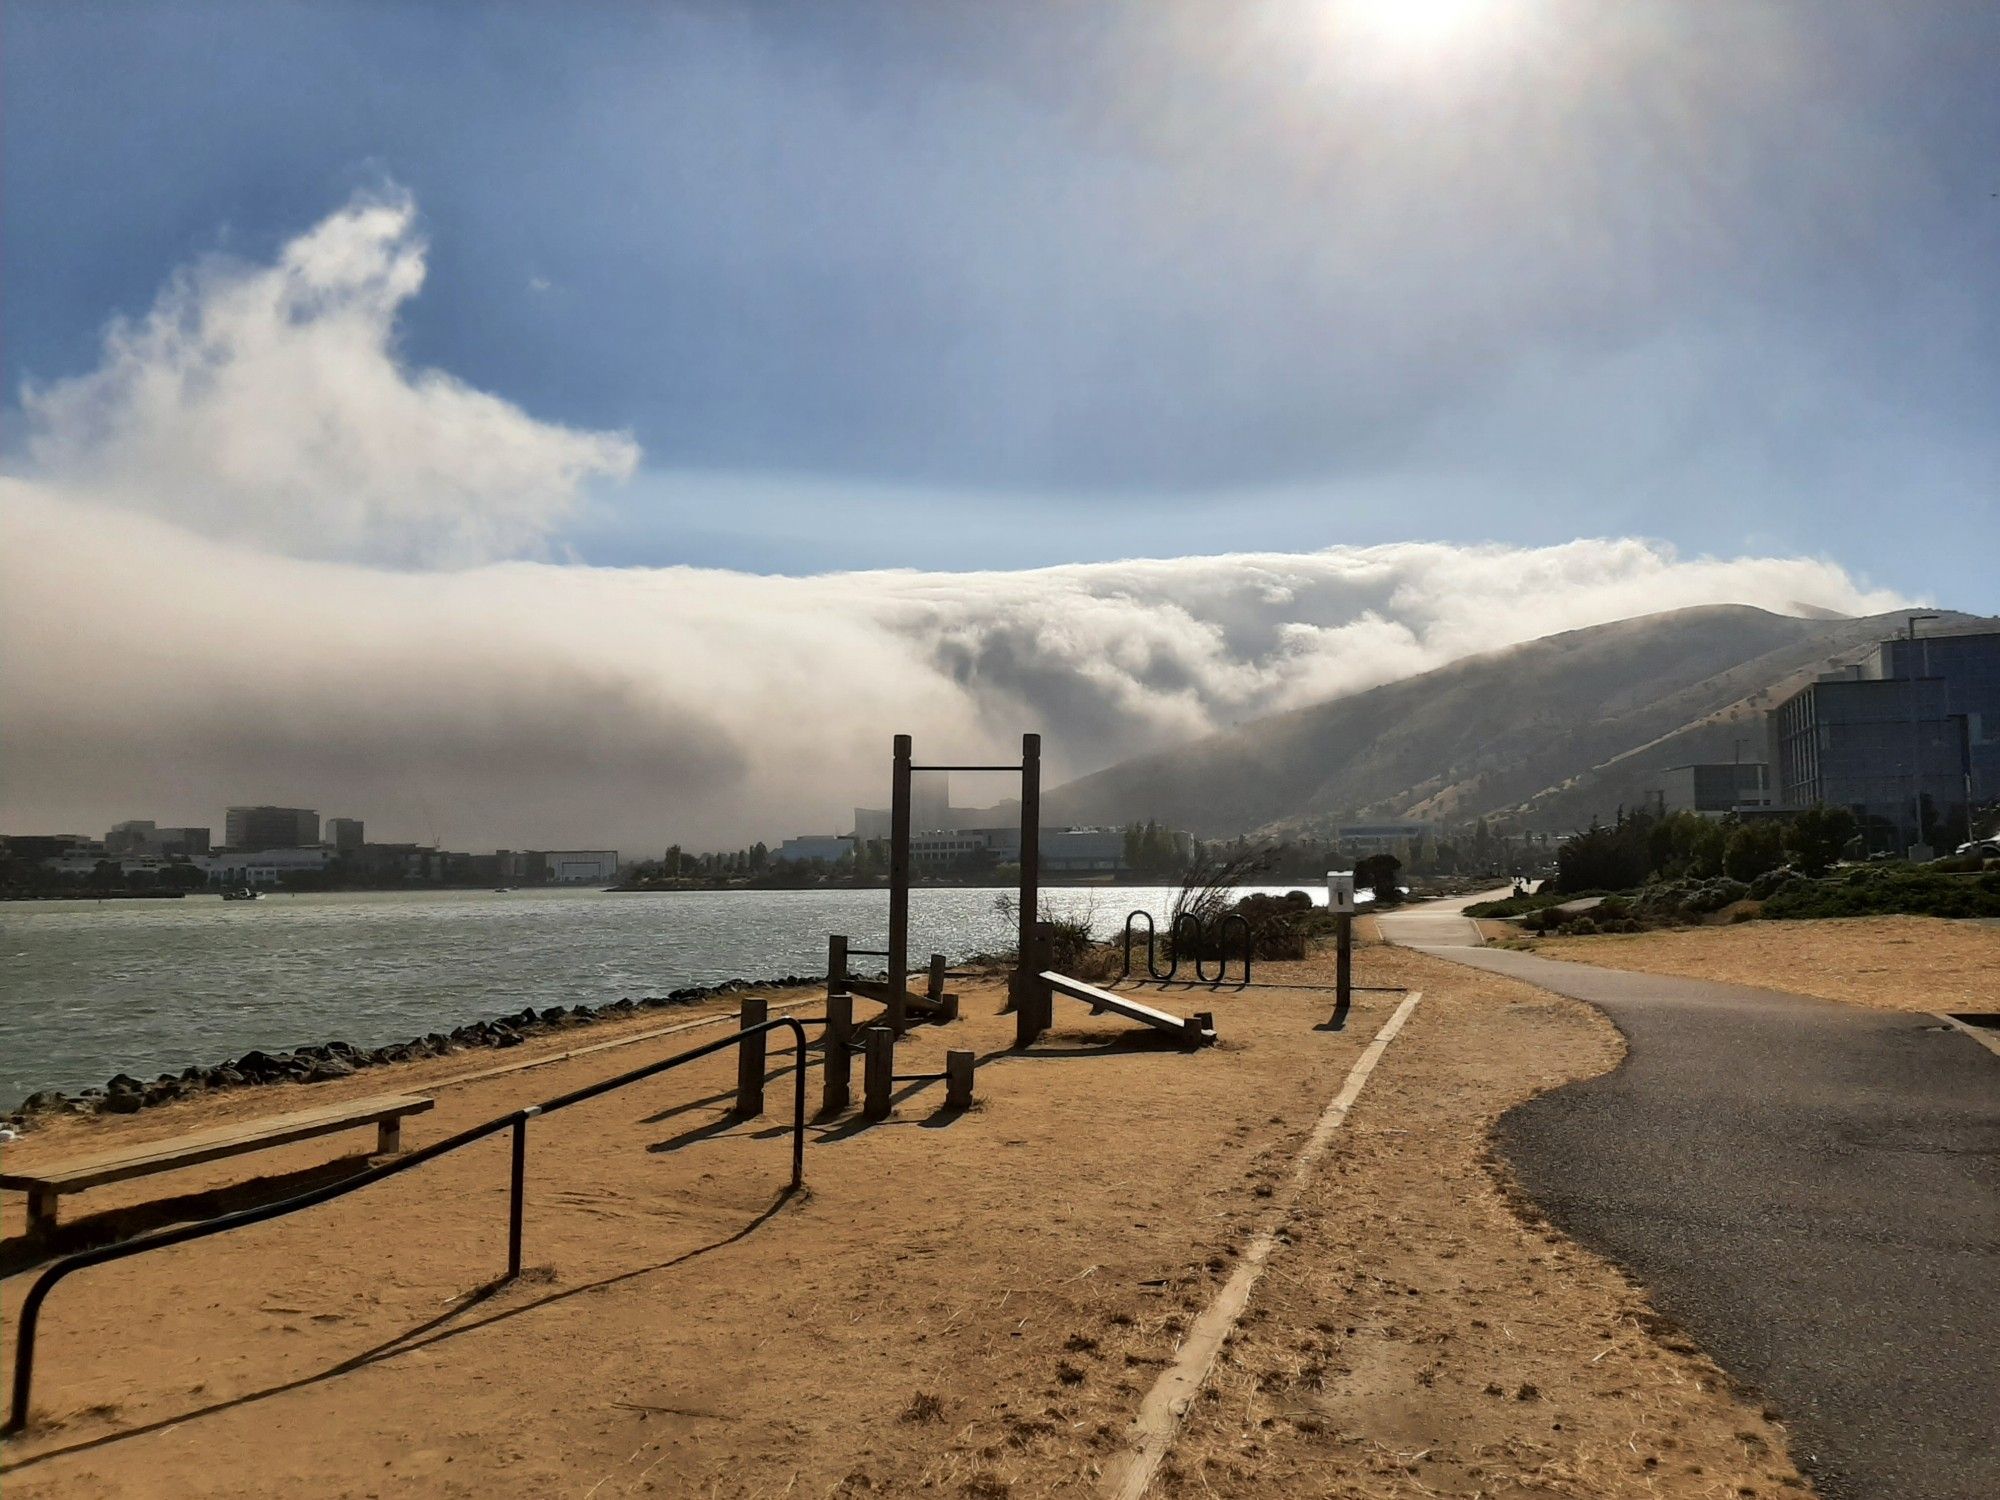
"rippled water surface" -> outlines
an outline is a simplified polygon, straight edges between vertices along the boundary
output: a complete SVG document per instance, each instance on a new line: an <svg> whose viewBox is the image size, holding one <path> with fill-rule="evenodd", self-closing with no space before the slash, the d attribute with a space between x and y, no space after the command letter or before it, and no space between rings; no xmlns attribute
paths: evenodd
<svg viewBox="0 0 2000 1500"><path fill-rule="evenodd" d="M616 894L590 890L287 895L236 904L205 896L163 901L10 903L0 906L0 1107L46 1086L74 1090L124 1071L143 1078L260 1049L272 1050L339 1039L367 1048L533 1005L595 1004L729 978L824 973L826 934L845 931L861 947L886 945L886 891L755 891ZM915 890L910 935L913 954L963 955L1010 946L1011 926L995 908L995 889ZM1173 893L1165 888L1052 889L1044 897L1059 912L1091 915L1100 935L1113 935L1134 907L1162 913Z"/></svg>

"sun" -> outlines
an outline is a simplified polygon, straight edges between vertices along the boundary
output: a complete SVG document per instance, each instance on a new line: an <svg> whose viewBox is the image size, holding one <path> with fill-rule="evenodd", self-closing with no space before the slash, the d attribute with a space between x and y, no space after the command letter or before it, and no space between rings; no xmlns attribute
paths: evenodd
<svg viewBox="0 0 2000 1500"><path fill-rule="evenodd" d="M1490 20L1498 0L1348 0L1341 6L1342 18L1354 31L1391 50L1413 54L1429 54L1452 48L1475 36Z"/></svg>

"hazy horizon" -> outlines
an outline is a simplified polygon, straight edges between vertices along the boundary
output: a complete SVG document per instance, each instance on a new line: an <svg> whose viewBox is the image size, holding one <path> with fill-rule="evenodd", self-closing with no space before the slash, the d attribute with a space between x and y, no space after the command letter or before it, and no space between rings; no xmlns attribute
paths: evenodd
<svg viewBox="0 0 2000 1500"><path fill-rule="evenodd" d="M1055 777L1558 630L1700 603L1867 615L1909 603L1998 612L2000 190L1989 152L2000 107L1977 63L2000 43L2000 15L1943 6L1586 7L1571 0L1456 0L1418 29L1361 0L1228 7L1185 4L983 12L862 4L807 15L726 5L463 13L340 6L13 4L0 24L0 232L4 469L0 476L0 828L97 834L124 817L215 824L229 802L289 802L367 819L371 838L499 846L727 847L823 830L884 793L888 734L979 757L1041 730Z"/></svg>

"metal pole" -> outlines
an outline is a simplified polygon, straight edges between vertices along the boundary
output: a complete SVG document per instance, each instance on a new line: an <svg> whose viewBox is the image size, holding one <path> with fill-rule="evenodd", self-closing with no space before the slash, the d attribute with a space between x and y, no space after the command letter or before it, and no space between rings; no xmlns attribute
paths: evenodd
<svg viewBox="0 0 2000 1500"><path fill-rule="evenodd" d="M764 996L747 996L740 1002L739 1031L743 1033L738 1055L738 1079L735 1114L746 1119L760 1116L764 1110L764 1086L766 1074L766 1050L768 1003Z"/></svg>
<svg viewBox="0 0 2000 1500"><path fill-rule="evenodd" d="M526 1130L528 1118L541 1112L539 1106L532 1106L518 1113L513 1122L510 1202L508 1279L516 1279L521 1273L526 1152Z"/></svg>
<svg viewBox="0 0 2000 1500"><path fill-rule="evenodd" d="M888 965L887 1021L892 1031L899 1037L907 1026L903 996L907 979L912 783L911 759L912 741L909 735L895 735L893 742Z"/></svg>
<svg viewBox="0 0 2000 1500"><path fill-rule="evenodd" d="M795 1106L792 1149L792 1168L791 1189L796 1192L803 1186L803 1166L806 1083L807 1045L803 1027L794 1026L795 1063L794 1068L794 1102Z"/></svg>

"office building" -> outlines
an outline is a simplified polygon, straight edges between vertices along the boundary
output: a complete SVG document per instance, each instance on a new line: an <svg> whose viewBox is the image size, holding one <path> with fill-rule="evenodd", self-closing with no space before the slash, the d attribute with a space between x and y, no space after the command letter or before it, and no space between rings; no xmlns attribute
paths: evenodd
<svg viewBox="0 0 2000 1500"><path fill-rule="evenodd" d="M230 850L239 851L304 847L321 842L317 810L258 805L229 807L226 814L225 843Z"/></svg>
<svg viewBox="0 0 2000 1500"><path fill-rule="evenodd" d="M1808 685L1771 711L1779 801L1793 811L1820 805L1849 808L1861 822L1864 846L1871 851L1900 851L1926 842L1923 834L1944 818L1962 814L1964 781L1960 726L1945 716L1943 685L1933 679L1874 680L1834 674Z"/></svg>
<svg viewBox="0 0 2000 1500"><path fill-rule="evenodd" d="M357 852L365 841L363 820L357 818L331 817L325 821L322 841L343 854Z"/></svg>
<svg viewBox="0 0 2000 1500"><path fill-rule="evenodd" d="M105 836L103 846L108 856L167 860L205 855L210 851L210 829L203 827L160 827L150 820L129 820L115 825Z"/></svg>
<svg viewBox="0 0 2000 1500"><path fill-rule="evenodd" d="M1935 679L1943 683L1943 714L1958 721L1962 750L1971 784L1970 793L1975 806L2000 800L2000 630L1948 634L1921 634L1882 642L1864 674L1874 680Z"/></svg>

